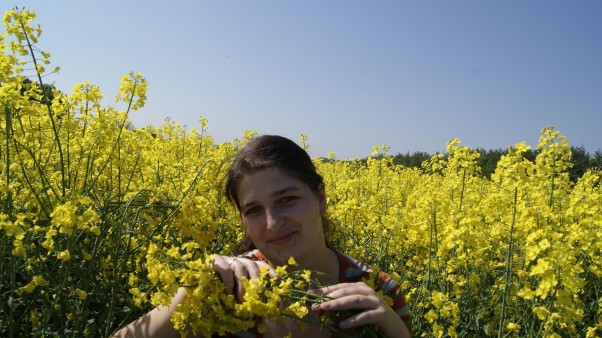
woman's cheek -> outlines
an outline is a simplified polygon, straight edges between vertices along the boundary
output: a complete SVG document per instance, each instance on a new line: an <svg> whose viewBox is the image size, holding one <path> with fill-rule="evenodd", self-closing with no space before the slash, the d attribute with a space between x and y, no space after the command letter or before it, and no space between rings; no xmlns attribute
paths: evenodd
<svg viewBox="0 0 602 338"><path fill-rule="evenodd" d="M247 233L252 236L252 235L257 233L261 231L261 219L257 218L248 218L245 220L243 220Z"/></svg>

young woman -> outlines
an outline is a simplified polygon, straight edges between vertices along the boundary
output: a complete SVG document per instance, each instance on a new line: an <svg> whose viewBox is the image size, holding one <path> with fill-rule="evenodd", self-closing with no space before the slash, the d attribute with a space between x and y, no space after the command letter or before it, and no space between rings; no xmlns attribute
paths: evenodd
<svg viewBox="0 0 602 338"><path fill-rule="evenodd" d="M392 307L380 299L375 291L361 280L370 276L370 267L328 246L325 233L326 194L322 177L318 174L308 154L294 142L281 136L267 135L254 138L240 150L229 170L225 187L227 197L238 209L248 237L244 254L235 257L215 255L214 268L224 282L227 294L237 290L239 299L244 295L239 281L243 277L256 278L262 266L267 266L271 276L276 276L274 268L286 264L290 257L294 258L300 268L323 272L326 276L334 276L329 280L321 280L322 285L329 285L317 291L333 299L312 306L309 316L316 316L320 311L359 310L357 314L340 322L341 329L349 330L365 324L374 324L389 337L410 337L408 307L398 285L384 271L378 274L377 285L382 285L382 291L393 298L394 303ZM117 332L114 337L179 337L170 322L171 314L187 295L182 287L174 298L170 306L157 308ZM269 331L262 335L252 332L235 334L242 337L282 337L291 332L294 337L329 337L329 333L311 325L303 332L292 320L286 319L278 322L263 321Z"/></svg>

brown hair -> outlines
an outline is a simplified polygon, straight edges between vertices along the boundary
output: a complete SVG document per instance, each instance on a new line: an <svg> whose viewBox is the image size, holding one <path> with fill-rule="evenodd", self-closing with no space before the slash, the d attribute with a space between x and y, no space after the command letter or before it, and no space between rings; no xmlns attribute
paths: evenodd
<svg viewBox="0 0 602 338"><path fill-rule="evenodd" d="M251 140L239 151L234 160L227 173L225 187L225 193L228 200L235 205L240 213L240 207L237 192L240 183L245 176L267 168L276 168L282 170L289 175L307 184L314 194L319 195L324 186L323 177L317 173L316 169L308 153L302 148L294 142L284 137L276 135L264 135L255 137ZM244 240L238 244L236 250L238 254L256 248L247 235ZM325 238L329 222L323 217L323 223Z"/></svg>

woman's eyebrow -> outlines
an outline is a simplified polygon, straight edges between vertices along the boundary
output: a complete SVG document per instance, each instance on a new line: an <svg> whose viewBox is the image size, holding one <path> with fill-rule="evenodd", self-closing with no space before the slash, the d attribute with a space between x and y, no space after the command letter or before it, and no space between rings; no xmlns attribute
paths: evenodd
<svg viewBox="0 0 602 338"><path fill-rule="evenodd" d="M301 189L295 186L290 186L276 191L271 195L272 197L281 195L293 191L300 191Z"/></svg>

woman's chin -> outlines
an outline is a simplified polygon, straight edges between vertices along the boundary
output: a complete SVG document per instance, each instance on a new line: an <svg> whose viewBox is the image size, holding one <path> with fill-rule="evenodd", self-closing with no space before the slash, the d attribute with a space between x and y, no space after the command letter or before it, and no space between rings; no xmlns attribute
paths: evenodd
<svg viewBox="0 0 602 338"><path fill-rule="evenodd" d="M292 256L298 264L299 254L292 248L288 248L284 250L269 250L270 252L263 253L274 266L288 265L289 260Z"/></svg>

